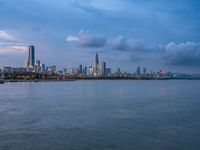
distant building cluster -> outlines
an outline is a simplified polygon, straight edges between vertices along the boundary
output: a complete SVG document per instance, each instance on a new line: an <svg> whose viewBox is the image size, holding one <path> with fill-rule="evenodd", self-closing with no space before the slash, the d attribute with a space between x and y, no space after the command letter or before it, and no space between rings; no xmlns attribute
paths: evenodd
<svg viewBox="0 0 200 150"><path fill-rule="evenodd" d="M31 44L28 48L28 58L25 64L25 67L16 67L6 66L2 68L4 69L0 69L0 73L5 73L24 72L30 72L48 74L55 74L72 76L76 76L81 77L81 76L100 77L112 76L111 69L106 67L106 62L102 62L102 65L100 65L98 53L96 53L93 65L89 66L85 66L81 64L74 68L69 68L69 70L66 68L61 69L63 70L57 70L57 69L56 65L48 66L47 66L39 60L37 59L35 59L35 47L32 45Z"/></svg>
<svg viewBox="0 0 200 150"><path fill-rule="evenodd" d="M94 60L94 61L93 65L87 66L81 65L83 64L78 65L78 67L76 68L70 68L69 72L68 73L66 68L62 69L64 70L64 69L66 70L62 73L64 73L70 76L76 76L81 77L81 76L85 77L83 76L96 77L106 77L111 76L111 68L107 68L106 66L106 62L102 62L102 65L100 65L98 53L96 53Z"/></svg>
<svg viewBox="0 0 200 150"><path fill-rule="evenodd" d="M62 70L58 70L56 66L55 65L47 66L39 60L35 58L35 47L31 44L28 48L28 59L27 59L25 67L18 67L4 66L1 70L0 68L0 73L28 73L26 72L31 73L31 72L43 74L54 75L62 75L72 77L121 77L150 78L172 78L173 74L170 72L166 72L161 70L157 72L149 71L145 67L141 68L139 65L136 69L133 73L122 72L120 68L118 67L114 73L111 68L107 67L107 63L103 60L100 64L98 52L95 55L94 60L92 65L88 66L83 65L81 64L76 67L67 69L68 68L63 68Z"/></svg>

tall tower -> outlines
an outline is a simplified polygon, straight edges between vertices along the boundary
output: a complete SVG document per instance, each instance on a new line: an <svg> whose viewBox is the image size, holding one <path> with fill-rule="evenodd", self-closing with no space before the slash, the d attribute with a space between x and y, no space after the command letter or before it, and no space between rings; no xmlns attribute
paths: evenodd
<svg viewBox="0 0 200 150"><path fill-rule="evenodd" d="M139 77L141 75L140 66L138 66L136 72L136 73Z"/></svg>
<svg viewBox="0 0 200 150"><path fill-rule="evenodd" d="M35 69L36 72L41 72L41 67L40 60L36 60Z"/></svg>
<svg viewBox="0 0 200 150"><path fill-rule="evenodd" d="M94 68L93 73L94 77L96 77L100 76L99 62L98 51L95 56L94 64Z"/></svg>
<svg viewBox="0 0 200 150"><path fill-rule="evenodd" d="M29 52L27 66L29 68L34 68L35 62L35 47L31 45L29 47Z"/></svg>
<svg viewBox="0 0 200 150"><path fill-rule="evenodd" d="M98 66L99 64L98 52L97 52L95 56L95 62Z"/></svg>
<svg viewBox="0 0 200 150"><path fill-rule="evenodd" d="M102 73L102 77L105 77L106 75L106 62L102 62L102 68L101 69Z"/></svg>
<svg viewBox="0 0 200 150"><path fill-rule="evenodd" d="M84 66L80 65L78 67L78 74L81 75L83 74L83 67Z"/></svg>

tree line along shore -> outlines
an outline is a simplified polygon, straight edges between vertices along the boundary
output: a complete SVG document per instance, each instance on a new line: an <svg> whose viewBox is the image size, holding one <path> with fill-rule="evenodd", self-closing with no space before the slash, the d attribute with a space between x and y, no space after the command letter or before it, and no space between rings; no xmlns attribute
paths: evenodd
<svg viewBox="0 0 200 150"><path fill-rule="evenodd" d="M169 78L154 77L134 76L116 76L100 77L102 76L97 77L87 76L73 76L54 74L50 74L32 73L5 73L4 76L3 80L6 82L27 82L52 81L66 81L83 80L160 80L185 79L197 79L199 80L200 78L195 78L181 77L167 77Z"/></svg>

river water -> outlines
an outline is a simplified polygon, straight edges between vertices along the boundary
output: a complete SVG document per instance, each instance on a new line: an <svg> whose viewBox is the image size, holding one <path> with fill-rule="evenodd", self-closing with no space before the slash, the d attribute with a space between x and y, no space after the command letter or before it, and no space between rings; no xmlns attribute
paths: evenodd
<svg viewBox="0 0 200 150"><path fill-rule="evenodd" d="M10 83L0 84L0 150L135 150L200 150L200 81L190 80L173 80L151 81L129 81L119 80L113 81L109 80L95 81L89 81L50 82L28 83Z"/></svg>

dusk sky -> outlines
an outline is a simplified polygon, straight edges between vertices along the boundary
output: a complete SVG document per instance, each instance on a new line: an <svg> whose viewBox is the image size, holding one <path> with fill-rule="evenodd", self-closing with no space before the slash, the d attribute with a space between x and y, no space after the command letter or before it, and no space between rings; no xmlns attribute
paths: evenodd
<svg viewBox="0 0 200 150"><path fill-rule="evenodd" d="M148 71L152 70L157 71L161 69L168 70L175 72L183 72L200 73L200 0L0 0L0 67L9 65L16 66L24 66L28 56L27 45L34 45L36 48L36 58L47 65L56 65L59 67L75 67L79 64L90 66L93 62L95 53L99 52L100 61L106 61L108 67L112 67L115 70L118 66L123 71L134 72L137 66L147 67Z"/></svg>

